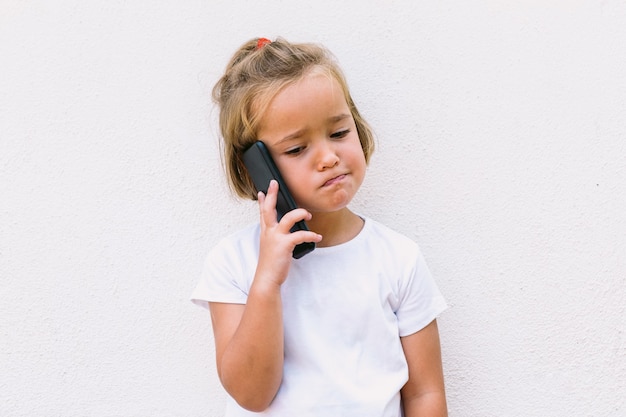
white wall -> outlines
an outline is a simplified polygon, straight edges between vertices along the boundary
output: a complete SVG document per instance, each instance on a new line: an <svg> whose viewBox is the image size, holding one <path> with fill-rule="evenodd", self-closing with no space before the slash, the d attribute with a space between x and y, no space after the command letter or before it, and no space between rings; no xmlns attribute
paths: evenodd
<svg viewBox="0 0 626 417"><path fill-rule="evenodd" d="M240 1L0 1L0 10L0 416L220 416L224 398L216 377L208 313L187 302L207 251L219 237L255 219L255 206L233 200L223 184L209 92L231 54L243 41L255 36L283 36L290 40L323 42L336 53L346 72L359 105L379 136L379 147L354 208L416 238L452 307L440 319L450 416L626 416L626 4L616 1L503 2L499 1L276 2Z"/></svg>

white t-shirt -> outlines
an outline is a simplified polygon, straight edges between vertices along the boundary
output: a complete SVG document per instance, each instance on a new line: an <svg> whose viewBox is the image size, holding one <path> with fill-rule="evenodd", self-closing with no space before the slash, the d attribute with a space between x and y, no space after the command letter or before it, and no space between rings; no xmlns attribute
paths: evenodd
<svg viewBox="0 0 626 417"><path fill-rule="evenodd" d="M236 417L261 415L294 417L321 416L398 417L402 415L399 391L409 378L400 338L421 330L440 314L447 306L432 277L416 243L375 221L366 218L364 227L356 237L341 245L316 249L299 260L293 260L288 277L282 287L285 351L283 379L277 395L268 409L261 413L254 413L244 410L229 397L226 417ZM222 240L208 255L201 278L192 295L192 302L208 308L208 302L245 304L255 271L259 252L259 224L248 227Z"/></svg>

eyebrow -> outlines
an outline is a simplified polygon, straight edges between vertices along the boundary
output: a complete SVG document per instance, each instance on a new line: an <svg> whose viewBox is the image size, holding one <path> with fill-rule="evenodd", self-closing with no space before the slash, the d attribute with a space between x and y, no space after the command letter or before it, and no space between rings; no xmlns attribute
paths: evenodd
<svg viewBox="0 0 626 417"><path fill-rule="evenodd" d="M306 129L300 129L290 134L289 134L278 141L277 140L276 145L286 142L290 140L295 139L299 137L304 133Z"/></svg>
<svg viewBox="0 0 626 417"><path fill-rule="evenodd" d="M328 121L332 123L337 122L338 122L347 118L351 118L353 116L350 114L344 114L346 113L335 116L329 118Z"/></svg>
<svg viewBox="0 0 626 417"><path fill-rule="evenodd" d="M276 144L280 144L287 141L300 137L307 129L300 129L291 133L279 140ZM353 117L348 113L343 113L338 115L329 117L327 120L328 123L336 123L345 119Z"/></svg>

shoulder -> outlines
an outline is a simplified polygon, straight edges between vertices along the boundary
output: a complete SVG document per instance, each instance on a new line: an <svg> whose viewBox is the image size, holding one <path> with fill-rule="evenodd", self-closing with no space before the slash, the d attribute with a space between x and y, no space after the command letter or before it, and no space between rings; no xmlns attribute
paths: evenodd
<svg viewBox="0 0 626 417"><path fill-rule="evenodd" d="M246 300L248 291L252 281L258 253L258 242L259 224L248 226L221 239L209 252L205 259L200 279L192 294L192 300L197 304L208 308L207 302L213 302L244 304Z"/></svg>
<svg viewBox="0 0 626 417"><path fill-rule="evenodd" d="M255 269L258 258L259 250L259 239L260 227L258 223L249 225L244 228L222 238L208 253L205 259L203 271L205 276L213 280L225 279L238 280L243 279L247 280Z"/></svg>
<svg viewBox="0 0 626 417"><path fill-rule="evenodd" d="M367 230L367 240L372 244L379 248L378 249L386 252L393 257L404 257L415 258L420 252L417 242L403 234L373 219L366 218Z"/></svg>
<svg viewBox="0 0 626 417"><path fill-rule="evenodd" d="M395 242L409 244L415 244L414 240L411 239L405 235L383 224L376 220L369 218L365 218L367 224L368 222L370 229L371 233L375 234L379 237L391 240Z"/></svg>
<svg viewBox="0 0 626 417"><path fill-rule="evenodd" d="M416 241L401 233L389 227L371 219L365 219L370 223L367 235L367 245L370 246L369 252L373 258L388 271L390 276L395 280L401 281L414 279L416 277L419 279L430 279L430 272L420 247Z"/></svg>
<svg viewBox="0 0 626 417"><path fill-rule="evenodd" d="M207 260L222 260L234 257L241 258L249 255L254 257L258 256L260 227L258 223L254 223L243 228L220 239L216 245L209 251Z"/></svg>

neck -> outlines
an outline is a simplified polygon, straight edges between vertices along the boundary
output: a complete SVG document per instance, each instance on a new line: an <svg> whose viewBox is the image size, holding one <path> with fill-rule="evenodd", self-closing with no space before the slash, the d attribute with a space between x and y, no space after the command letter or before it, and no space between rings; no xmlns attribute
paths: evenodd
<svg viewBox="0 0 626 417"><path fill-rule="evenodd" d="M344 243L354 238L361 230L364 224L363 220L359 216L352 212L347 207L336 212L328 213L313 213L312 219L307 222L308 227L313 231L322 235L322 241L316 246L323 247L333 246Z"/></svg>

